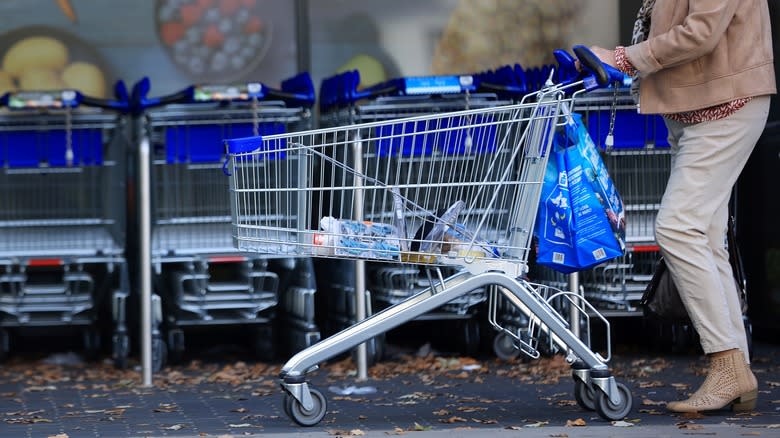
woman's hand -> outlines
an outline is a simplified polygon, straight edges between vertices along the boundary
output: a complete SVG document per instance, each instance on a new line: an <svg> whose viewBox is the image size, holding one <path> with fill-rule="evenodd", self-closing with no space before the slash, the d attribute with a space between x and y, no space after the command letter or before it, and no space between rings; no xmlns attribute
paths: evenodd
<svg viewBox="0 0 780 438"><path fill-rule="evenodd" d="M611 50L596 46L591 46L590 49L601 61L603 63L611 66L617 69L617 64L615 58L615 54L614 50Z"/></svg>

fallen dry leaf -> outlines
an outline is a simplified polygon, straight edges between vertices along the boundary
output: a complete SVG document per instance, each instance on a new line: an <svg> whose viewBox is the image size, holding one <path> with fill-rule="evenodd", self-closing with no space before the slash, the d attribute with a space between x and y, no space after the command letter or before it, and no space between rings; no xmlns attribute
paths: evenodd
<svg viewBox="0 0 780 438"><path fill-rule="evenodd" d="M683 413L682 418L683 418L690 420L707 418L702 414L698 412L686 412L688 413Z"/></svg>
<svg viewBox="0 0 780 438"><path fill-rule="evenodd" d="M153 409L153 412L168 413L176 412L179 408L175 405L177 404L167 403L161 403L157 408Z"/></svg>
<svg viewBox="0 0 780 438"><path fill-rule="evenodd" d="M441 416L449 415L451 413L449 410L443 409L439 409L441 410L433 411L433 413L434 415Z"/></svg>
<svg viewBox="0 0 780 438"><path fill-rule="evenodd" d="M56 435L51 435L46 438L69 438L69 436L65 433L60 433Z"/></svg>
<svg viewBox="0 0 780 438"><path fill-rule="evenodd" d="M655 409L642 409L638 410L639 413L643 413L651 415L663 415L664 413Z"/></svg>
<svg viewBox="0 0 780 438"><path fill-rule="evenodd" d="M662 401L654 401L650 399L643 399L642 401L642 405L647 406L655 406L666 405L666 402Z"/></svg>
<svg viewBox="0 0 780 438"><path fill-rule="evenodd" d="M585 420L581 418L577 418L576 420L567 420L566 423L566 427L577 427L586 426L587 424Z"/></svg>
<svg viewBox="0 0 780 438"><path fill-rule="evenodd" d="M483 407L462 406L457 408L458 411L466 413L479 412L487 411L488 408L484 407Z"/></svg>
<svg viewBox="0 0 780 438"><path fill-rule="evenodd" d="M494 419L482 419L472 418L471 420L474 422L482 424L497 424L498 422L498 420Z"/></svg>
<svg viewBox="0 0 780 438"><path fill-rule="evenodd" d="M702 425L685 421L683 422L676 423L677 429L696 430L703 429L704 426Z"/></svg>
<svg viewBox="0 0 780 438"><path fill-rule="evenodd" d="M462 422L466 422L468 421L464 418L456 416L452 416L446 419L440 419L439 422L453 424L451 423Z"/></svg>

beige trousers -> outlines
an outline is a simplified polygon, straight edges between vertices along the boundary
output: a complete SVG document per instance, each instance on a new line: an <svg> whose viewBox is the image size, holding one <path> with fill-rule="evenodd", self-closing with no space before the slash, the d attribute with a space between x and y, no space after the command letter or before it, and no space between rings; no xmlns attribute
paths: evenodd
<svg viewBox="0 0 780 438"><path fill-rule="evenodd" d="M738 294L725 243L728 214L728 204L733 187L761 134L767 119L770 100L768 96L755 97L740 110L728 117L720 120L689 125L666 119L672 155L671 172L656 221L656 238L680 293L682 301L700 337L703 350L706 354L737 348L743 352L749 364L747 341Z"/></svg>

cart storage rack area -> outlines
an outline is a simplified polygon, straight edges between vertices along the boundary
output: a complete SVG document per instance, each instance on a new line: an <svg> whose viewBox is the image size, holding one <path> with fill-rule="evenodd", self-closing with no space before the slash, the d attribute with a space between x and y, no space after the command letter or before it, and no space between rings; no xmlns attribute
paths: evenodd
<svg viewBox="0 0 780 438"><path fill-rule="evenodd" d="M306 373L328 359L476 289L491 286L528 317L529 325L526 338L507 331L527 355L538 357L538 337L545 333L573 365L576 398L580 405L610 419L624 418L633 405L629 388L615 381L606 364L611 354L608 340L606 357L590 349L590 320L604 324L609 332L608 322L580 295L530 283L522 277L526 270L532 231L553 132L578 93L568 94L584 84L577 80L567 85L551 86L526 97L518 104L244 139L227 140L233 241L239 250L268 254L327 257L462 268L453 276L433 275L426 289L294 355L282 368L281 383L285 393L284 411L299 425L311 426L322 420L328 407L323 393L307 384ZM586 48L574 48L594 75L583 80L590 89L596 81L603 87L614 79ZM462 153L468 146L468 157L455 172L430 171L430 162ZM574 312L585 319L584 330L569 323ZM337 179L317 172L318 168L343 170ZM421 228L428 230L416 235L410 233ZM317 166L323 160L333 166Z"/></svg>
<svg viewBox="0 0 780 438"><path fill-rule="evenodd" d="M85 97L74 91L6 94L2 99L4 108L0 114L0 325L0 355L8 354L10 333L40 327L67 329L74 328L83 332L86 352L94 358L100 344L98 317L102 303L108 303L114 293L127 294L127 273L125 261L125 225L124 154L128 145L125 115L119 102L114 109L107 102Z"/></svg>
<svg viewBox="0 0 780 438"><path fill-rule="evenodd" d="M301 315L295 328L283 333L299 332L301 340L289 339L294 345L283 351L298 351L319 338L309 307L313 306L314 287L310 284L297 285L283 276L304 278L307 270L311 270L310 260L278 261L261 254L238 253L231 242L229 202L224 195L229 183L221 170L225 155L222 139L275 134L310 128L313 89L307 73L282 82L285 90L273 90L259 83L236 86L194 86L191 96L181 92L184 102L164 104L146 110L145 123L152 147L151 179L152 209L151 261L154 267L154 289L161 297L163 342L156 342L157 349L167 348L170 359L179 359L184 350L184 328L244 325L252 325L250 343L260 358L274 358L276 346L274 327L278 304L284 301L291 312ZM279 300L282 293L296 295ZM290 285L286 291L279 290L281 284ZM156 352L153 356L165 358L164 352Z"/></svg>

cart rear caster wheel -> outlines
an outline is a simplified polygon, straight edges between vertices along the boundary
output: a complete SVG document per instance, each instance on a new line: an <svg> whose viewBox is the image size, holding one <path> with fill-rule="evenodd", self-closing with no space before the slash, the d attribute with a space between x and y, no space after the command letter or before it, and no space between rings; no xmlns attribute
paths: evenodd
<svg viewBox="0 0 780 438"><path fill-rule="evenodd" d="M318 424L325 416L327 408L327 403L324 395L317 389L309 387L314 405L311 410L307 410L302 406L300 402L290 395L286 395L284 400L285 406L285 413L288 414L293 421L301 426L308 427Z"/></svg>
<svg viewBox="0 0 780 438"><path fill-rule="evenodd" d="M616 383L621 400L618 404L612 404L610 401L608 396L602 391L598 391L596 409L597 413L604 419L612 421L621 420L627 416L631 410L633 402L631 393L627 386L621 383Z"/></svg>
<svg viewBox="0 0 780 438"><path fill-rule="evenodd" d="M576 401L581 408L590 411L596 411L597 407L597 397L596 390L586 383L580 380L575 380L574 395Z"/></svg>
<svg viewBox="0 0 780 438"><path fill-rule="evenodd" d="M500 332L494 337L493 344L493 349L495 354L498 358L507 361L515 360L520 354L520 350L516 347L513 339L509 335L504 332Z"/></svg>

